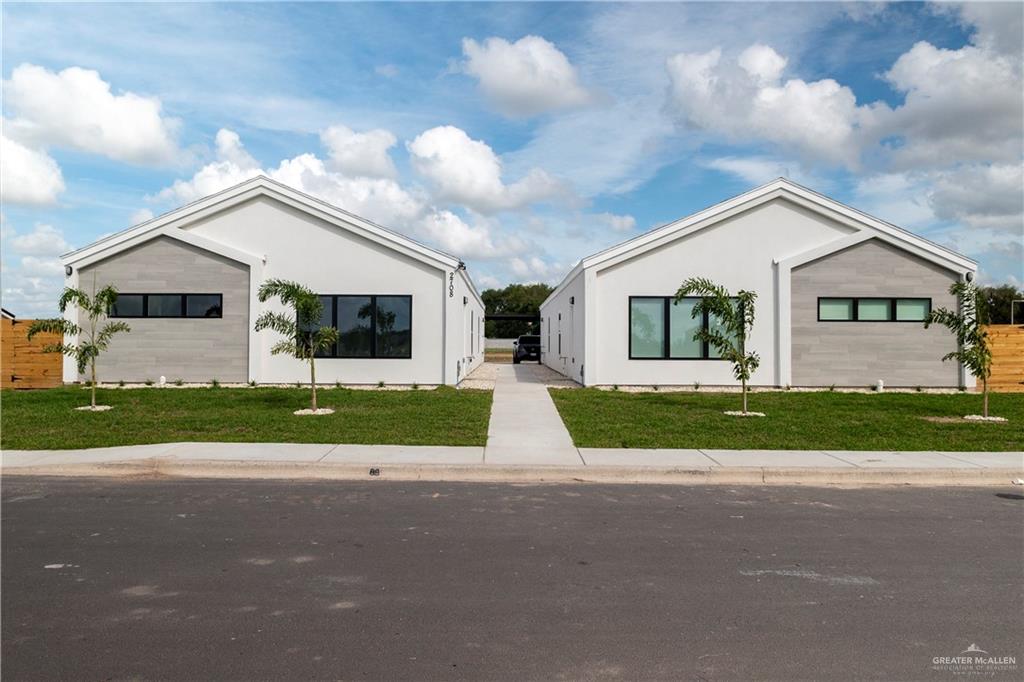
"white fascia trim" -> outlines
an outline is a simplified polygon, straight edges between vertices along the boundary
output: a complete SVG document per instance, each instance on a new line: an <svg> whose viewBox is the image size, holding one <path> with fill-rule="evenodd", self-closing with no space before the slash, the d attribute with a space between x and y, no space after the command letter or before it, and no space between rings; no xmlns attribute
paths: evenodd
<svg viewBox="0 0 1024 682"><path fill-rule="evenodd" d="M961 275L967 272L972 272L976 271L976 266L970 267L953 267L950 259L940 256L929 250L922 249L918 245L909 243L886 233L882 233L869 229L862 229L857 232L808 250L773 261L782 268L788 270L804 265L869 240L876 239Z"/></svg>
<svg viewBox="0 0 1024 682"><path fill-rule="evenodd" d="M158 229L151 230L119 242L116 249L105 249L72 261L65 261L66 265L73 263L75 268L79 269L104 260L123 251L161 237L171 238L234 261L252 266L262 263L262 257L233 248L211 239L197 235L181 229L166 226Z"/></svg>
<svg viewBox="0 0 1024 682"><path fill-rule="evenodd" d="M463 267L459 267L458 270L463 280L466 284L469 290L473 295L477 302L484 308L486 308L481 296L471 278L468 274L468 271Z"/></svg>
<svg viewBox="0 0 1024 682"><path fill-rule="evenodd" d="M539 307L540 311L552 300L561 293L568 284L572 282L584 267L582 259L565 276L562 280L542 303Z"/></svg>
<svg viewBox="0 0 1024 682"><path fill-rule="evenodd" d="M168 226L177 227L260 196L267 196L369 239L399 251L416 259L438 267L453 268L459 266L459 259L421 244L411 239L263 176L259 176L204 198L61 256L62 264L73 265L98 253L111 254L121 250L136 237Z"/></svg>
<svg viewBox="0 0 1024 682"><path fill-rule="evenodd" d="M806 208L857 230L869 229L879 234L890 237L890 243L905 247L912 247L920 253L931 255L930 259L956 271L975 271L978 265L972 260L895 226L861 212L783 178L779 179L644 234L583 259L580 264L585 268L597 267L601 269L636 256L667 242L681 238L745 211L778 198L784 198Z"/></svg>
<svg viewBox="0 0 1024 682"><path fill-rule="evenodd" d="M955 271L976 271L978 262L897 226L877 218L795 183L785 181L785 190L802 198L826 211L831 211L846 218L849 222L841 221L854 226L865 226L891 237L890 243L897 245L908 245L933 256L930 260Z"/></svg>

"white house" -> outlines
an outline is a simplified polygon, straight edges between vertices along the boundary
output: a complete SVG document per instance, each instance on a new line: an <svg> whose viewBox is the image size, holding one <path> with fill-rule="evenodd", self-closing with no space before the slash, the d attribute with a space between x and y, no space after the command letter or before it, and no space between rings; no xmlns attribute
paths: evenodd
<svg viewBox="0 0 1024 682"><path fill-rule="evenodd" d="M692 300L674 304L672 298L685 278L703 275L733 291L744 289L757 292L756 320L748 348L758 351L762 362L751 383L764 386L868 386L881 379L889 386L965 386L965 369L940 359L957 345L948 331L936 325L926 331L921 322L933 307L955 308L956 300L947 292L951 283L973 277L977 266L972 260L782 178L580 260L541 307L542 362L585 385L735 385L730 364L715 358L715 350L692 340L696 325L715 323L691 318Z"/></svg>
<svg viewBox="0 0 1024 682"><path fill-rule="evenodd" d="M132 332L117 336L97 364L104 381L166 380L278 383L308 380L308 367L290 356L272 355L269 348L279 339L273 331L254 332L254 320L275 302L259 303L256 290L268 278L292 279L321 294L325 306L324 321L339 328L341 341L317 363L318 382L456 384L483 360L483 303L460 260L267 178L257 177L62 256L67 285L90 291L112 283L120 293L110 317L126 318ZM64 381L80 380L74 363L65 360ZM66 312L76 322L75 311Z"/></svg>

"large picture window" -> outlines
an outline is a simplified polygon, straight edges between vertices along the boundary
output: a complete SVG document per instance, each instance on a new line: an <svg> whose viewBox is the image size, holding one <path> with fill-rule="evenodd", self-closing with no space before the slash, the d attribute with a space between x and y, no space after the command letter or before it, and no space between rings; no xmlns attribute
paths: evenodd
<svg viewBox="0 0 1024 682"><path fill-rule="evenodd" d="M695 332L702 329L715 329L719 323L717 319L709 315L692 316L693 311L700 299L696 297L682 298L678 303L674 303L674 297L646 297L636 296L629 299L629 358L634 359L707 360L720 358L717 351L706 342L694 339Z"/></svg>
<svg viewBox="0 0 1024 682"><path fill-rule="evenodd" d="M126 293L118 295L117 299L108 312L108 317L115 318L223 318L223 294L204 293L200 294L148 294Z"/></svg>
<svg viewBox="0 0 1024 682"><path fill-rule="evenodd" d="M412 313L412 297L408 295L321 295L324 310L321 325L335 327L340 335L337 345L320 355L320 357L351 358L398 358L407 359L412 357L411 317Z"/></svg>
<svg viewBox="0 0 1024 682"><path fill-rule="evenodd" d="M931 313L931 298L891 298L869 297L819 297L818 302L818 322L924 322Z"/></svg>

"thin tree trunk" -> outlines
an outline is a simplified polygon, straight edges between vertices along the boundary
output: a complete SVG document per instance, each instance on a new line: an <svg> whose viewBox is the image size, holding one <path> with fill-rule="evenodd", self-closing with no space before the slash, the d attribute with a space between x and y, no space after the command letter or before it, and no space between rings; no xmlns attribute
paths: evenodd
<svg viewBox="0 0 1024 682"><path fill-rule="evenodd" d="M743 406L742 410L745 415L748 411L747 392L747 385L745 377L742 381L742 398Z"/></svg>
<svg viewBox="0 0 1024 682"><path fill-rule="evenodd" d="M96 406L96 372L95 359L93 359L90 364L91 364L91 406L94 410Z"/></svg>
<svg viewBox="0 0 1024 682"><path fill-rule="evenodd" d="M988 398L987 377L983 377L983 415L986 419L989 415L988 406Z"/></svg>
<svg viewBox="0 0 1024 682"><path fill-rule="evenodd" d="M312 399L312 408L314 412L318 409L317 406L316 380L315 377L315 364L314 359L311 355L310 360L311 377Z"/></svg>

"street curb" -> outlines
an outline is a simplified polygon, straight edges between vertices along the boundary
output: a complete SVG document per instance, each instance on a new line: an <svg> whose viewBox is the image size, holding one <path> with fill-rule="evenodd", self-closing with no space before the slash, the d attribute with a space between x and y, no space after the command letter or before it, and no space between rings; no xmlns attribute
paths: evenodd
<svg viewBox="0 0 1024 682"><path fill-rule="evenodd" d="M968 469L863 469L744 467L720 467L705 469L691 469L667 467L591 466L509 466L487 465L367 464L202 460L178 460L171 458L152 458L134 461L30 466L2 469L3 476L38 476L144 478L275 479L298 480L481 482L536 483L622 483L626 484L816 486L856 487L869 486L1005 486L1024 475L1021 470L988 468Z"/></svg>

